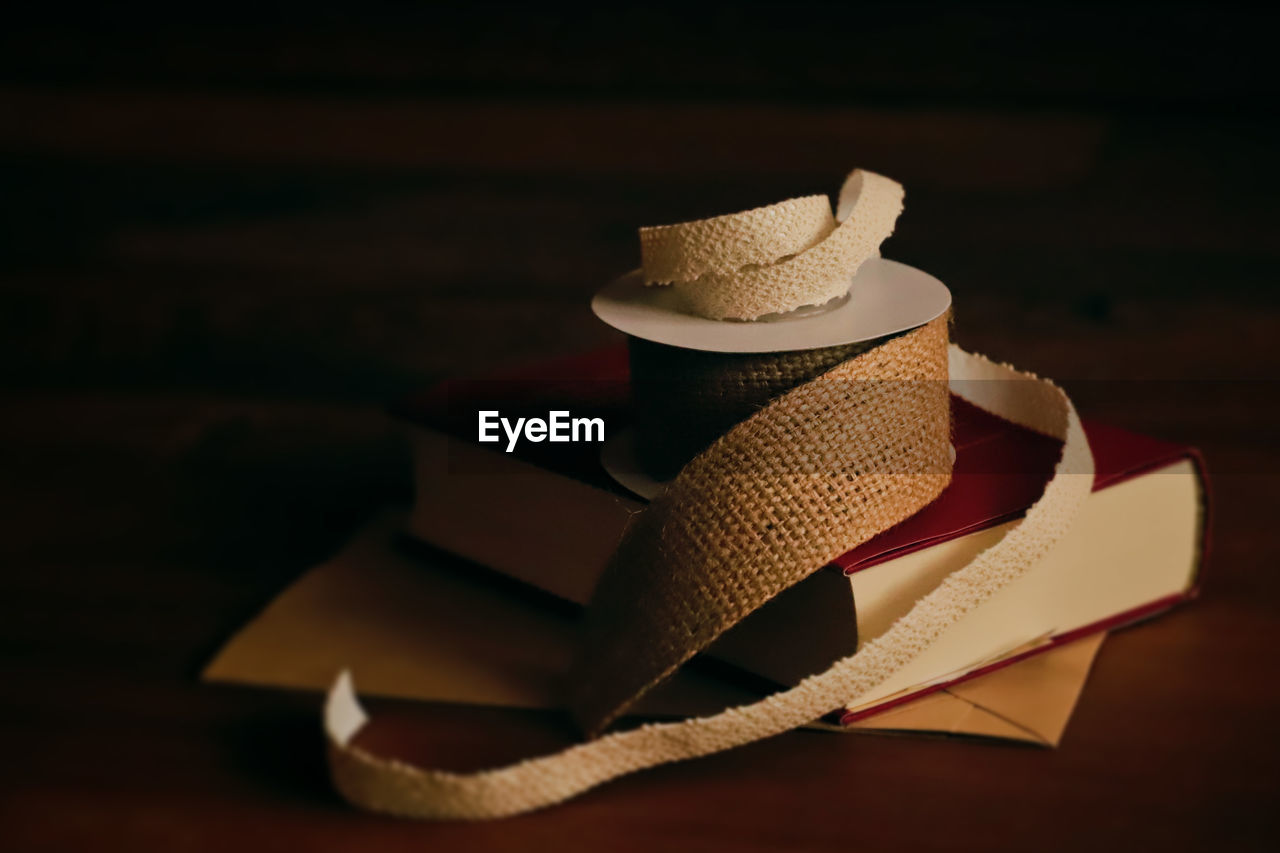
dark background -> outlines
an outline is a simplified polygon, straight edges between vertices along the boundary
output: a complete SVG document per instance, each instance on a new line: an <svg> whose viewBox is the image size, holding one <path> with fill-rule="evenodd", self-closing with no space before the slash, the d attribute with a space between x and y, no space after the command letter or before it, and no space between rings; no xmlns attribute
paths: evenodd
<svg viewBox="0 0 1280 853"><path fill-rule="evenodd" d="M1275 490L1279 312L1275 15L1233 5L600 5L582 8L264 2L244 7L41 6L7 13L0 31L0 369L6 391L1 431L0 712L7 744L0 765L0 834L9 849L169 849L404 847L660 849L680 840L694 847L825 849L1237 849L1274 846L1277 750ZM638 261L634 228L835 189L855 165L891 175L907 187L907 209L885 254L932 271L954 290L960 343L1063 381L1087 415L1204 447L1215 479L1214 553L1201 602L1108 640L1060 751L796 733L722 756L625 779L558 810L485 827L423 826L367 817L344 808L323 780L316 697L199 686L194 675L222 639L377 507L408 494L404 455L382 412L383 402L442 377L616 340L586 309L594 288ZM388 736L403 753L438 763L466 754L527 753L565 736L559 722L529 715L388 706Z"/></svg>

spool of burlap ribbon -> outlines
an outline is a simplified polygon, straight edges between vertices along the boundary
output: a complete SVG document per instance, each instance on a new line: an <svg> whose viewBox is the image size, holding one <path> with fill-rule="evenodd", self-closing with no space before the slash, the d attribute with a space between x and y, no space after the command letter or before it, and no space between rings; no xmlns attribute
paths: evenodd
<svg viewBox="0 0 1280 853"><path fill-rule="evenodd" d="M686 349L631 337L628 341L636 462L645 474L659 481L669 480L692 459L733 426L748 419L786 391L816 379L841 364L886 342L888 338L805 350L762 353L727 353Z"/></svg>
<svg viewBox="0 0 1280 853"><path fill-rule="evenodd" d="M345 672L330 691L325 713L332 780L348 801L371 810L408 817L468 819L498 818L553 805L618 776L659 764L705 755L792 729L852 703L934 643L955 622L1035 565L1064 535L1092 487L1092 458L1075 410L1064 393L1049 382L949 346L946 316L909 332L821 364L822 356L787 381L774 376L781 392L696 453L665 490L631 524L592 598L574 680L573 712L585 731L596 735L655 685L770 598L931 502L950 481L949 391L995 414L1063 441L1061 458L1040 499L1002 540L948 577L890 628L829 668L758 702L705 717L609 733L552 755L470 775L418 768L372 755L350 742L366 721ZM881 176L856 171L846 183L835 219L824 219L808 198L704 222L641 232L647 269L687 290L689 306L709 317L754 317L838 298L858 267L891 231L901 206L901 187Z"/></svg>

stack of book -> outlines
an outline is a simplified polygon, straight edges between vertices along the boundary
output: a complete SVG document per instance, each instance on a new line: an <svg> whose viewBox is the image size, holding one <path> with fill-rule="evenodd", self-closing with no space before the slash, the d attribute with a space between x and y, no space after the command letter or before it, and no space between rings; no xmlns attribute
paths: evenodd
<svg viewBox="0 0 1280 853"><path fill-rule="evenodd" d="M324 689L340 667L351 666L366 693L475 704L550 707L559 705L574 640L574 622L630 517L644 502L606 473L596 442L480 441L483 413L546 419L561 411L605 424L606 439L630 422L626 350L618 348L552 361L516 372L447 383L394 408L414 447L416 498L410 512L383 517L335 559L305 575L226 645L204 673L211 680ZM982 735L1056 745L1105 632L1150 618L1194 596L1206 552L1206 479L1196 450L1085 420L1097 468L1093 494L1065 541L1039 565L947 630L946 636L889 680L824 720L828 727ZM702 714L798 682L878 635L942 579L1000 538L1039 496L1057 458L1057 443L953 398L954 478L942 496L919 513L840 557L733 627L669 685L646 699L637 712L650 715Z"/></svg>
<svg viewBox="0 0 1280 853"><path fill-rule="evenodd" d="M410 426L414 450L416 501L408 521L408 533L572 604L583 605L639 500L603 471L599 445L579 442L479 442L477 426L484 412L583 414L615 426L629 423L626 352L619 349L549 363L517 374L450 383L399 407L398 413ZM1196 450L1089 421L1084 422L1097 467L1093 494L1066 540L1030 573L952 627L945 638L838 716L847 723L1080 639L1148 618L1194 596L1204 552L1205 479L1202 461ZM735 626L708 650L710 657L778 685L791 685L855 651L860 641L876 637L945 577L999 539L1041 494L1057 460L1059 443L953 398L954 477L944 494L920 512L839 558Z"/></svg>

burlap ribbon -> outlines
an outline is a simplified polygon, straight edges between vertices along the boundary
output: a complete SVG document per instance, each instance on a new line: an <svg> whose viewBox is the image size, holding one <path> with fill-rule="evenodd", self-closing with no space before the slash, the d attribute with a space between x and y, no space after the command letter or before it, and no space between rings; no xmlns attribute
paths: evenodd
<svg viewBox="0 0 1280 853"><path fill-rule="evenodd" d="M903 187L892 180L864 170L854 170L841 188L835 217L822 196L805 197L741 213L673 225L641 229L642 262L646 283L673 285L694 313L709 318L751 320L770 314L789 312L802 306L823 304L848 293L850 279L863 262L877 253L882 242L890 236L903 203Z"/></svg>
<svg viewBox="0 0 1280 853"><path fill-rule="evenodd" d="M779 397L729 431L685 466L670 487L633 522L595 592L575 679L574 713L585 729L596 733L677 667L766 601L843 553L917 511L940 493L950 479L948 377L951 391L1001 417L1063 440L1062 455L1042 497L1001 541L947 578L882 635L789 690L712 716L613 733L546 757L472 774L421 769L371 755L350 742L365 722L348 674L339 677L325 703L330 765L335 785L349 801L371 810L408 817L470 819L498 818L555 804L611 779L647 767L716 752L798 727L857 700L937 640L948 627L1036 564L1062 538L1092 487L1093 461L1077 416L1066 394L1051 383L948 346L945 317L851 358ZM738 274L756 284L745 288L747 313L803 298L788 283L791 273L766 274L814 253L857 266L866 246L847 234L887 233L901 203L901 189L886 178L856 172L851 179L863 202L818 244L771 267L749 267ZM780 293L761 300L762 281L782 282ZM732 232L733 217L721 217L713 228ZM698 268L688 259L667 266L674 271Z"/></svg>
<svg viewBox="0 0 1280 853"><path fill-rule="evenodd" d="M737 423L743 422L790 389L815 379L856 356L886 342L887 338L797 351L758 353L728 353L685 349L632 337L628 339L632 409L636 461L644 473L663 482L672 479L679 470Z"/></svg>

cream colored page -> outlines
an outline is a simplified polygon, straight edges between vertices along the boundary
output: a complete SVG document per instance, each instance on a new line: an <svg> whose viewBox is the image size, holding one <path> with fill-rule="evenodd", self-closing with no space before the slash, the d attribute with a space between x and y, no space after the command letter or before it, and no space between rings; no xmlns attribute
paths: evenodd
<svg viewBox="0 0 1280 853"><path fill-rule="evenodd" d="M958 674L1049 634L1062 634L1189 588L1198 559L1199 511L1198 481L1191 461L1185 461L1092 494L1071 531L1042 562L947 630L940 640L876 688L850 700L850 705L866 705L909 688ZM1000 539L1017 521L946 543L856 573L850 577L858 612L859 635L864 641L878 636L942 578Z"/></svg>
<svg viewBox="0 0 1280 853"><path fill-rule="evenodd" d="M1095 633L1031 657L880 712L850 724L850 728L901 731L932 731L1020 740L1047 746L1058 746L1097 653L1106 638L1106 633Z"/></svg>
<svg viewBox="0 0 1280 853"><path fill-rule="evenodd" d="M393 546L405 522L402 513L388 511L364 527L339 554L296 581L224 646L202 675L206 680L302 689L324 689L343 666L355 666L361 674L361 689L372 695L467 704L533 708L562 708L564 681L576 640L576 620L503 587L481 571L434 560L429 553L406 555ZM705 713L758 698L753 692L687 669L646 699L636 713L663 716Z"/></svg>

